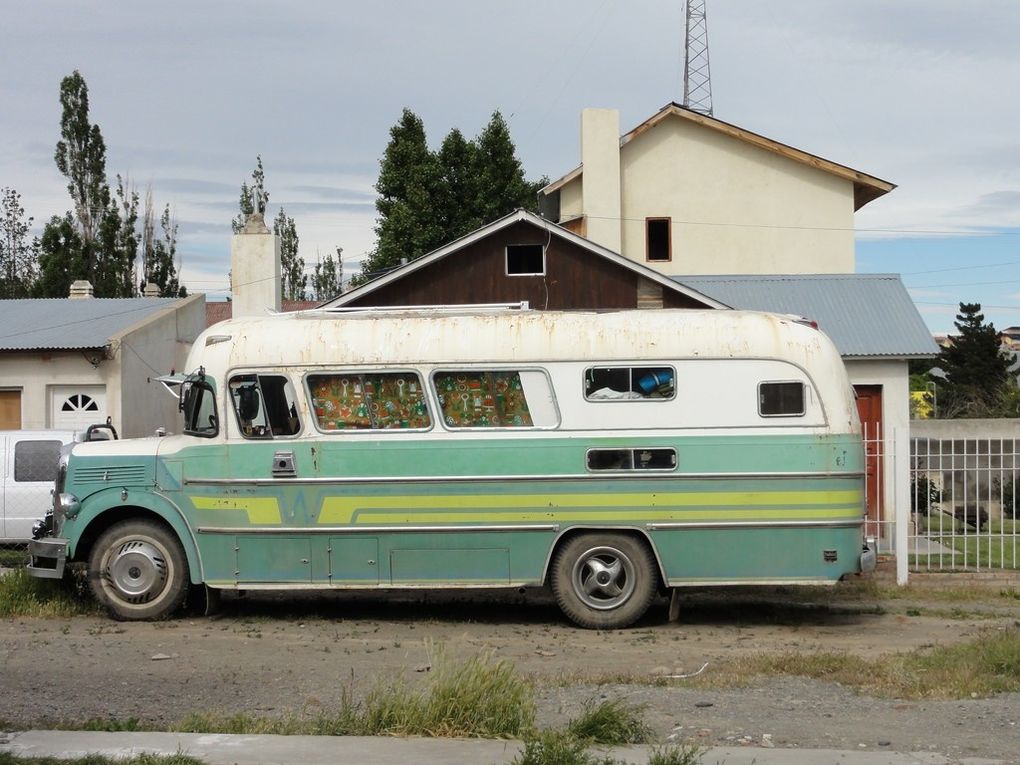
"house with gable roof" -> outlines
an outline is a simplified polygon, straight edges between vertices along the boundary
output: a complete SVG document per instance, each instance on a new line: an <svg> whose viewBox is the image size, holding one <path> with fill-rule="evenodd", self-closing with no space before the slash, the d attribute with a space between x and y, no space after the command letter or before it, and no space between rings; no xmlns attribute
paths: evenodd
<svg viewBox="0 0 1020 765"><path fill-rule="evenodd" d="M581 120L581 165L539 191L544 216L628 258L667 274L854 273L854 212L895 188L894 184L672 103L621 136L617 109L584 109Z"/></svg>
<svg viewBox="0 0 1020 765"><path fill-rule="evenodd" d="M193 341L205 327L205 297L200 294L181 299L150 297L115 299L94 298L89 282L74 282L70 298L0 300L0 429L58 429L81 430L110 418L122 438L152 435L159 426L173 428L179 417L176 400L150 379L182 367Z"/></svg>

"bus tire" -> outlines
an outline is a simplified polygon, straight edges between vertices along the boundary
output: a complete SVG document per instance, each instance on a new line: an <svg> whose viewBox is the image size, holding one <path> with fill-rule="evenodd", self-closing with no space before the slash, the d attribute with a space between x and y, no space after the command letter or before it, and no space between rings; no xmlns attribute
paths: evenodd
<svg viewBox="0 0 1020 765"><path fill-rule="evenodd" d="M129 520L114 524L101 535L93 547L89 556L88 575L91 591L113 619L125 621L162 619L170 616L182 605L188 590L189 578L187 562L183 548L174 533L162 524L148 520Z"/></svg>
<svg viewBox="0 0 1020 765"><path fill-rule="evenodd" d="M632 536L609 533L587 533L570 539L559 548L553 561L551 583L558 604L566 616L579 626L591 629L619 629L630 625L645 613L655 595L658 577L653 559L646 544Z"/></svg>

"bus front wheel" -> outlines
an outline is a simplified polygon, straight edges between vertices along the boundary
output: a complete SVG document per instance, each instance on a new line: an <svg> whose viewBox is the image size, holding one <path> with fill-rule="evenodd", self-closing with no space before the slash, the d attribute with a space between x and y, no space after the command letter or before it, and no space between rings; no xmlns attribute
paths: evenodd
<svg viewBox="0 0 1020 765"><path fill-rule="evenodd" d="M133 520L117 523L102 533L92 549L89 559L88 575L90 586L95 596L113 618L120 620L154 620L168 617L180 607L187 593L189 577L185 553L175 535L163 525L147 520Z"/></svg>
<svg viewBox="0 0 1020 765"><path fill-rule="evenodd" d="M645 613L655 595L657 580L655 565L647 546L635 537L608 533L592 533L578 536L569 540L558 550L553 562L551 581L554 594L562 611L579 626L594 629L616 629L629 626Z"/></svg>

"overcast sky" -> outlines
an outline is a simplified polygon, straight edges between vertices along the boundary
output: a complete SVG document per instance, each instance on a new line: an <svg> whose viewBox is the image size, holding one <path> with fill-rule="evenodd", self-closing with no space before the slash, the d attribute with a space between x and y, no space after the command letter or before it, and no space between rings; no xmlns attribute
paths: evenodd
<svg viewBox="0 0 1020 765"><path fill-rule="evenodd" d="M470 0L358 3L341 0L139 3L2 0L5 29L0 59L0 186L14 187L37 225L71 207L64 182L52 160L59 129L59 81L77 67L89 84L92 121L100 125L108 148L108 173L127 175L142 191L151 184L158 209L171 202L177 214L185 284L218 300L228 292L230 219L237 213L238 189L262 154L272 215L281 204L296 220L305 263L341 245L348 273L374 242L374 184L390 128L406 105L422 117L434 147L453 126L474 137L498 108L507 118L528 178L558 177L579 164L579 117L583 107L618 107L626 131L682 95L683 0ZM898 184L898 188L856 214L858 271L900 273L932 331L949 331L958 301L980 301L998 328L1020 324L1020 8L1018 0L707 0L714 113L717 118Z"/></svg>

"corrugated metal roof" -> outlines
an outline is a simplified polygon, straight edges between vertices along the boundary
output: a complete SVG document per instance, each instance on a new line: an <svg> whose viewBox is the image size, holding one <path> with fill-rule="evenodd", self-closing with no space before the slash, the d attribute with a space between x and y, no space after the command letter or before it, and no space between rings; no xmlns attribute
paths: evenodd
<svg viewBox="0 0 1020 765"><path fill-rule="evenodd" d="M0 300L0 350L58 350L91 349L104 347L114 335L177 302L176 298L150 298L94 299L28 299Z"/></svg>
<svg viewBox="0 0 1020 765"><path fill-rule="evenodd" d="M736 309L759 310L800 315L817 322L820 328L830 336L844 357L923 357L935 355L939 349L897 274L820 274L816 275L749 275L673 276L675 280L706 294Z"/></svg>

